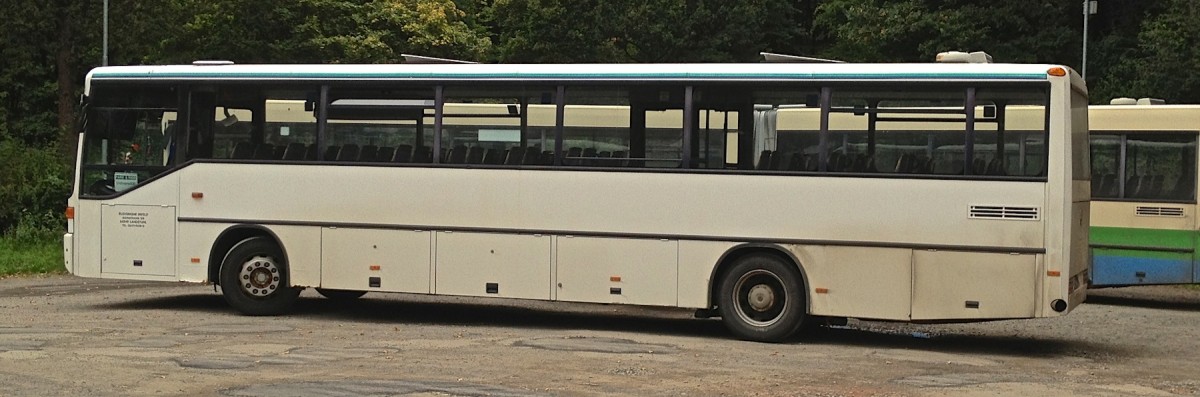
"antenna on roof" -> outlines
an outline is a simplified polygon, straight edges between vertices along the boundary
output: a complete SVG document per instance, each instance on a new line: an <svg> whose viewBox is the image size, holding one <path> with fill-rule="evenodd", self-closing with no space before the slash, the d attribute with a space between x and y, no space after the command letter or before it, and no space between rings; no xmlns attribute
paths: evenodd
<svg viewBox="0 0 1200 397"><path fill-rule="evenodd" d="M772 53L768 52L760 52L760 54L763 58L762 62L771 63L846 63L843 61L819 58L793 55Z"/></svg>
<svg viewBox="0 0 1200 397"><path fill-rule="evenodd" d="M409 54L401 54L405 61L402 63L413 64L475 64L476 62L461 60L442 58L424 56Z"/></svg>

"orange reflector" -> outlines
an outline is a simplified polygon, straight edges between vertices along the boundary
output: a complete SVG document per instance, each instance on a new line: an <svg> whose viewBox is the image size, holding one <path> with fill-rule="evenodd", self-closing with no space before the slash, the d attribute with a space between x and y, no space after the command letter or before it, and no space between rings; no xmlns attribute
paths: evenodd
<svg viewBox="0 0 1200 397"><path fill-rule="evenodd" d="M75 215L75 211L74 207L66 207L65 214L66 219L70 220L74 219Z"/></svg>
<svg viewBox="0 0 1200 397"><path fill-rule="evenodd" d="M1058 76L1060 77L1068 75L1065 69L1061 67L1053 67L1049 69L1048 68L1047 74L1048 74L1052 76Z"/></svg>
<svg viewBox="0 0 1200 397"><path fill-rule="evenodd" d="M621 282L622 278L619 276L611 276L610 279L611 282Z"/></svg>
<svg viewBox="0 0 1200 397"><path fill-rule="evenodd" d="M826 294L830 291L826 288L815 288L815 292L819 294Z"/></svg>
<svg viewBox="0 0 1200 397"><path fill-rule="evenodd" d="M369 270L373 271L377 271L381 270L381 266L379 265L370 265L369 268Z"/></svg>
<svg viewBox="0 0 1200 397"><path fill-rule="evenodd" d="M204 194L201 192L192 192L191 195L192 198L197 199L203 198Z"/></svg>
<svg viewBox="0 0 1200 397"><path fill-rule="evenodd" d="M1058 277L1061 275L1060 271L1056 271L1052 270L1051 271L1047 271L1047 276L1054 277Z"/></svg>
<svg viewBox="0 0 1200 397"><path fill-rule="evenodd" d="M193 257L191 258L190 259L191 263L200 263L200 261L201 261L199 257Z"/></svg>

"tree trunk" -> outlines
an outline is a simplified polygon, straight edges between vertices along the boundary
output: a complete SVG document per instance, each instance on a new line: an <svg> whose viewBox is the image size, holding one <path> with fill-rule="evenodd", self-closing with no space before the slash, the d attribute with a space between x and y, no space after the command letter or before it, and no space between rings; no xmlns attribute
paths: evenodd
<svg viewBox="0 0 1200 397"><path fill-rule="evenodd" d="M60 143L61 150L67 159L74 159L76 144L78 137L75 125L75 109L77 102L76 96L77 84L74 78L72 60L74 53L72 20L68 9L62 8L58 17L59 24L58 28L57 49L55 55L57 74L57 110L58 126L61 138Z"/></svg>

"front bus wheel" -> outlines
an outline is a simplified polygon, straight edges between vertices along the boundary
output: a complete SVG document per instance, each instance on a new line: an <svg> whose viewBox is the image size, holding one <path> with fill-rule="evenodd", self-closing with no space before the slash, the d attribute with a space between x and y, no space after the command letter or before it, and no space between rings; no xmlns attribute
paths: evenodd
<svg viewBox="0 0 1200 397"><path fill-rule="evenodd" d="M747 340L766 342L780 342L794 334L804 322L806 315L806 299L800 275L796 267L772 255L754 254L739 259L724 275L719 284L718 309L727 328L738 337Z"/></svg>
<svg viewBox="0 0 1200 397"><path fill-rule="evenodd" d="M296 300L301 290L290 285L286 260L279 246L271 239L264 237L254 237L239 242L228 253L222 263L220 274L220 284L224 298L233 307L244 314L257 316L282 314L286 312Z"/></svg>

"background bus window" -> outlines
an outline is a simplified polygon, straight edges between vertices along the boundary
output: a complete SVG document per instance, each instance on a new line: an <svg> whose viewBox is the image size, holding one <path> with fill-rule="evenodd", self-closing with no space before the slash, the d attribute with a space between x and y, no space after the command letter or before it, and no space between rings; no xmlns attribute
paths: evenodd
<svg viewBox="0 0 1200 397"><path fill-rule="evenodd" d="M974 158L977 166L972 174L999 176L1045 176L1047 152L1046 146L1048 94L1044 88L978 88L976 93Z"/></svg>
<svg viewBox="0 0 1200 397"><path fill-rule="evenodd" d="M1120 198L1120 187L1121 181L1119 169L1120 165L1121 135L1092 135L1090 139L1091 163L1093 178L1091 185L1093 198Z"/></svg>
<svg viewBox="0 0 1200 397"><path fill-rule="evenodd" d="M214 111L215 119L212 125L213 146L211 157L221 159L254 159L255 150L260 148L252 139L252 124L253 112L248 109L236 109L219 106Z"/></svg>
<svg viewBox="0 0 1200 397"><path fill-rule="evenodd" d="M190 114L193 133L189 149L192 158L204 158L277 161L281 160L298 161L307 160L316 138L316 119L312 110L313 105L304 99L317 94L315 90L274 89L254 87L246 89L219 88L215 91L196 91L191 93L193 105Z"/></svg>
<svg viewBox="0 0 1200 397"><path fill-rule="evenodd" d="M849 89L834 89L830 118L830 134L828 150L828 172L862 172L873 173L962 175L966 166L964 151L966 124L965 109L965 88L940 90L901 89L881 91ZM986 167L986 160L975 158L976 168Z"/></svg>
<svg viewBox="0 0 1200 397"><path fill-rule="evenodd" d="M562 147L564 151L564 165L573 166L676 168L681 167L683 126L683 88L676 86L641 87L635 90L612 86L569 86L566 90L564 117L564 135Z"/></svg>
<svg viewBox="0 0 1200 397"><path fill-rule="evenodd" d="M756 123L760 124L763 136L770 135L772 145L777 134L776 123L776 114L770 106L766 106L759 112L755 106L752 90L739 86L698 86L693 91L693 106L695 110L693 127L694 133L688 134L691 138L691 168L710 169L738 169L740 140L745 140L749 149L752 145ZM753 159L753 155L747 153L746 159Z"/></svg>
<svg viewBox="0 0 1200 397"><path fill-rule="evenodd" d="M1099 199L1128 199L1142 201L1195 201L1196 163L1196 134L1148 133L1126 134L1106 134L1095 134L1090 137L1090 150L1092 179L1092 197Z"/></svg>
<svg viewBox="0 0 1200 397"><path fill-rule="evenodd" d="M1125 175L1123 197L1148 201L1189 201L1194 199L1196 172L1196 136L1192 134L1129 134L1125 140Z"/></svg>
<svg viewBox="0 0 1200 397"><path fill-rule="evenodd" d="M743 132L744 136L735 144L746 147L737 150L743 158L738 158L739 168L769 171L819 171L820 151L820 120L819 91L815 89L769 90L762 89L754 92L752 127Z"/></svg>
<svg viewBox="0 0 1200 397"><path fill-rule="evenodd" d="M420 87L405 89L396 88L377 90L338 88L331 89L326 128L323 143L324 147L318 156L323 161L405 163L430 163L434 159L432 155L434 119L434 87Z"/></svg>
<svg viewBox="0 0 1200 397"><path fill-rule="evenodd" d="M447 86L445 91L441 137L442 163L455 164L526 165L552 165L556 119L555 87L525 87L521 86L469 87Z"/></svg>
<svg viewBox="0 0 1200 397"><path fill-rule="evenodd" d="M84 196L105 196L127 190L167 170L174 162L174 127L177 116L177 92L173 89L120 87L116 90L97 87L93 95L87 113L80 186Z"/></svg>
<svg viewBox="0 0 1200 397"><path fill-rule="evenodd" d="M317 121L313 111L306 110L305 101L289 100L267 99L265 107L265 126L263 130L262 141L263 145L271 148L271 159L289 161L308 161L315 160L316 149ZM266 150L257 148L252 155L257 159L265 159Z"/></svg>

